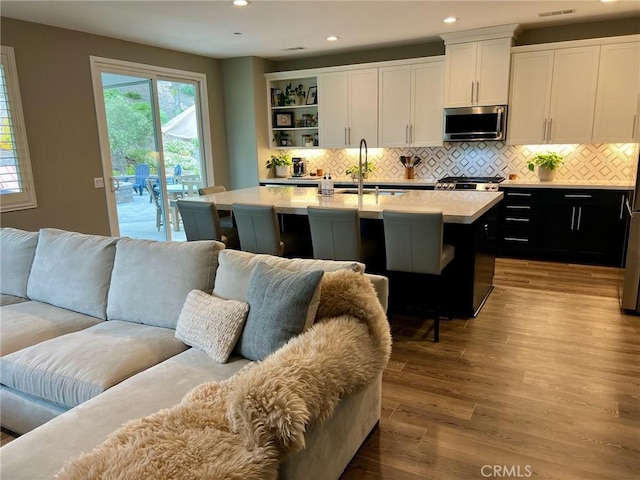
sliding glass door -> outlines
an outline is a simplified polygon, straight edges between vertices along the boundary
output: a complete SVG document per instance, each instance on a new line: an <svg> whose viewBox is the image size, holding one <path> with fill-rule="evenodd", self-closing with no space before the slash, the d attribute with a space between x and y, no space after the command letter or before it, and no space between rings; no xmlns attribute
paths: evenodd
<svg viewBox="0 0 640 480"><path fill-rule="evenodd" d="M169 240L184 240L185 238L176 204L177 199L197 194L197 188L211 180L210 142L203 125L207 124L203 99L204 76L160 69L92 58L96 104L100 134L103 168L106 181L106 193L112 234L137 238Z"/></svg>

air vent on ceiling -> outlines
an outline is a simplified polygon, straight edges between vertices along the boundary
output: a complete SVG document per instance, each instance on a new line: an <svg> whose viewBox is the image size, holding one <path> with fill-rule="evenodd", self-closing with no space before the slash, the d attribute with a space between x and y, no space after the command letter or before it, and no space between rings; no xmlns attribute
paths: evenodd
<svg viewBox="0 0 640 480"><path fill-rule="evenodd" d="M575 9L567 9L565 10L561 10L545 12L538 13L538 16L543 17L547 17L563 15L571 14L575 13Z"/></svg>
<svg viewBox="0 0 640 480"><path fill-rule="evenodd" d="M303 50L307 48L299 46L297 47L292 47L281 49L281 51L292 51Z"/></svg>

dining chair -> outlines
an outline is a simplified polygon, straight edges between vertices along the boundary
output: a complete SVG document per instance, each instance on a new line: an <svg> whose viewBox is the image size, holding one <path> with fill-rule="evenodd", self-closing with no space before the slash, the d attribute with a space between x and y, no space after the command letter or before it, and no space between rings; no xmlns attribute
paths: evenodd
<svg viewBox="0 0 640 480"><path fill-rule="evenodd" d="M154 203L156 207L156 227L159 232L162 225L163 215L163 210L160 201L160 195L156 190L152 179L147 178L145 182L146 189L148 190L151 199Z"/></svg>
<svg viewBox="0 0 640 480"><path fill-rule="evenodd" d="M282 256L294 255L303 249L305 238L295 232L282 232L274 205L266 205L234 203L232 209L237 226L241 249L244 251Z"/></svg>
<svg viewBox="0 0 640 480"><path fill-rule="evenodd" d="M359 212L357 208L335 208L319 206L308 206L307 210L312 242L314 258L330 260L351 260L360 261L365 263L375 255L377 242L370 238L362 238Z"/></svg>
<svg viewBox="0 0 640 480"><path fill-rule="evenodd" d="M218 212L220 220L221 226L224 228L235 228L232 212L229 210L220 210L219 208ZM198 189L198 194L201 196L226 192L226 187L219 185L215 186L202 187Z"/></svg>
<svg viewBox="0 0 640 480"><path fill-rule="evenodd" d="M181 199L176 201L177 207L181 217L187 241L208 240L216 240L224 243L227 248L233 248L237 249L240 246L237 229L233 228L225 228L221 226L217 209L214 203L199 201L193 201Z"/></svg>
<svg viewBox="0 0 640 480"><path fill-rule="evenodd" d="M440 304L444 290L443 277L431 278L434 289L425 292L425 276L441 276L443 270L454 260L455 251L454 247L443 242L444 228L444 219L442 211L409 213L405 211L382 210L387 268L388 272L400 272L406 274L403 278L397 275L390 282L390 290L392 301L396 308L414 307L420 313L425 310L425 300L434 305L433 312L435 316L434 333L434 341L439 342Z"/></svg>

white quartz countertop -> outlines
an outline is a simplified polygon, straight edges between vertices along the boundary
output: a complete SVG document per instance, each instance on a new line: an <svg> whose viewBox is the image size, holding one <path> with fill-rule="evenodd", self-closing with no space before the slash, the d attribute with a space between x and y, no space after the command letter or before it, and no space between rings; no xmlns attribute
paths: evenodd
<svg viewBox="0 0 640 480"><path fill-rule="evenodd" d="M262 186L229 191L195 198L192 200L213 201L219 209L231 209L232 203L249 203L275 206L278 213L307 215L306 206L326 206L336 208L358 208L361 218L382 218L382 210L389 209L416 212L443 211L445 223L471 224L498 203L504 195L500 192L463 191L408 190L401 194L392 195L371 193L363 195L340 193L341 188L337 188L333 196L318 196L316 187L274 186Z"/></svg>
<svg viewBox="0 0 640 480"><path fill-rule="evenodd" d="M541 181L537 179L520 179L516 180L506 180L500 184L501 187L518 188L553 188L586 189L625 190L634 190L634 184L631 180L627 181L613 180L568 180L558 179L551 181ZM424 187L425 188L434 187L438 181L436 178L413 179L409 180L398 178L374 178L365 180L363 185L378 185L382 187L388 186L399 187L404 186L414 188ZM306 183L310 185L317 184L320 178L307 176L306 177L286 178L264 178L260 180L260 184L283 185L298 185ZM336 177L333 182L340 184L355 184L350 177Z"/></svg>

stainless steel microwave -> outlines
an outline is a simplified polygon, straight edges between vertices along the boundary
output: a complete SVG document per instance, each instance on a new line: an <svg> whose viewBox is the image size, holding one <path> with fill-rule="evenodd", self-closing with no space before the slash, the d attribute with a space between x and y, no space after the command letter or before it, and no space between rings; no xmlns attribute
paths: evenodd
<svg viewBox="0 0 640 480"><path fill-rule="evenodd" d="M504 141L506 138L506 119L507 105L499 105L497 106L482 106L470 107L448 108L444 108L444 141L454 142L459 141Z"/></svg>

